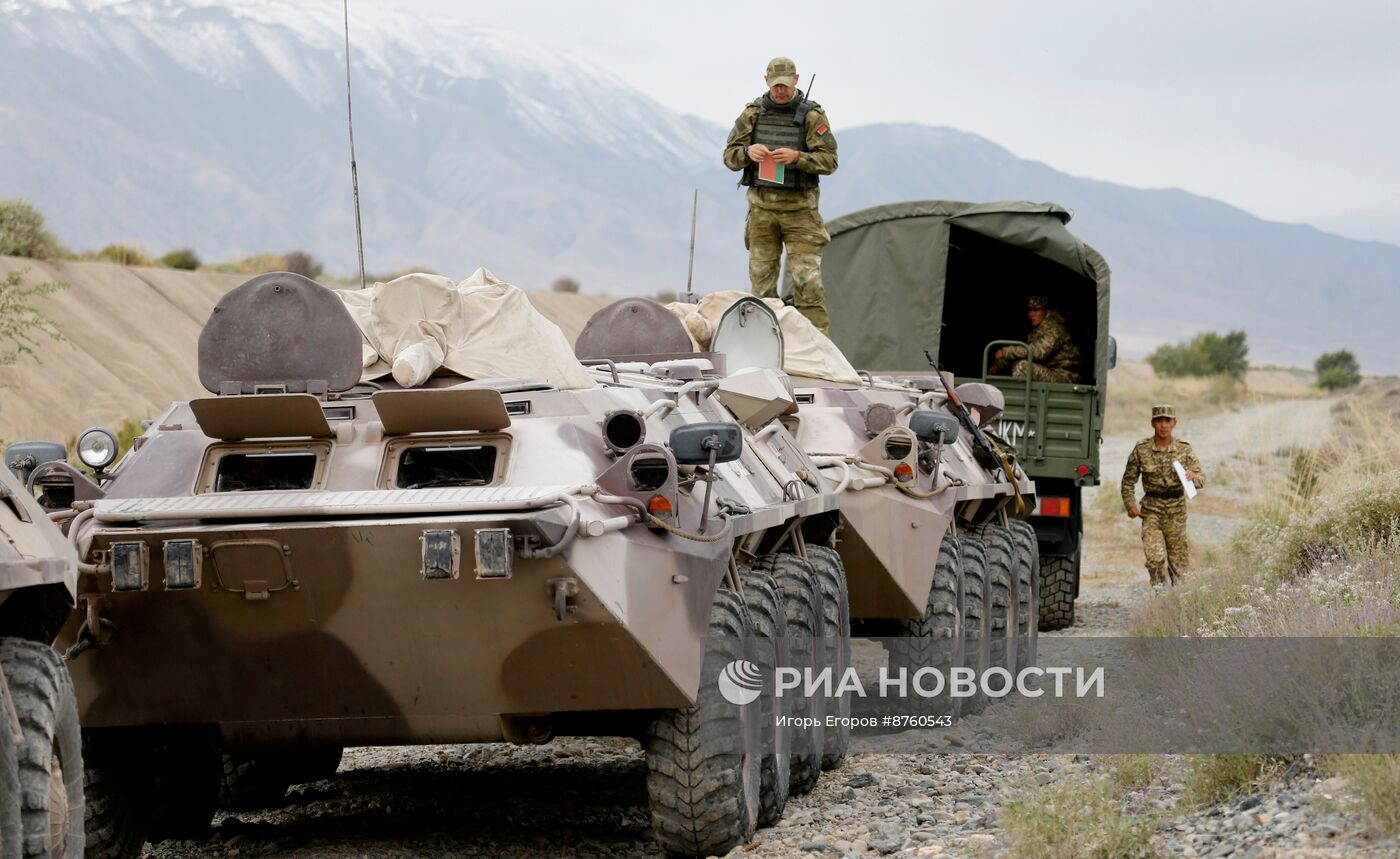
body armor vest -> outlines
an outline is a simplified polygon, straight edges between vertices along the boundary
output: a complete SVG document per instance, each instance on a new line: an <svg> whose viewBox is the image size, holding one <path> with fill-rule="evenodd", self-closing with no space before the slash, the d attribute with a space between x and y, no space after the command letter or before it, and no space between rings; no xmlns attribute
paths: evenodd
<svg viewBox="0 0 1400 859"><path fill-rule="evenodd" d="M761 143L770 149L789 148L802 152L807 152L805 124L808 112L820 105L807 99L795 99L786 105L774 105L764 96L752 102L759 109L750 143ZM758 164L751 163L744 169L740 182L743 186L803 190L818 187L820 176L796 169L796 165L781 165L783 181L778 183L758 179Z"/></svg>

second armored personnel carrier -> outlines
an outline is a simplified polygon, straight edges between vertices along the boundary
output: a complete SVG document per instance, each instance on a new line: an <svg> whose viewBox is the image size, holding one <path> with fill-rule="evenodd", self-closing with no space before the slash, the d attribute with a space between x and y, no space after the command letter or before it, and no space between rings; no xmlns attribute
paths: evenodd
<svg viewBox="0 0 1400 859"><path fill-rule="evenodd" d="M50 646L74 604L77 570L77 555L36 496L35 486L45 474L66 469L67 451L60 444L13 444L5 451L5 467L0 467L0 856L81 857L84 847L84 779L78 719L73 687L61 656ZM83 435L83 441L104 442L106 437Z"/></svg>
<svg viewBox="0 0 1400 859"><path fill-rule="evenodd" d="M82 607L64 629L89 757L89 842L105 855L134 856L144 839L195 833L209 824L226 755L253 762L323 755L348 745L548 740L562 734L632 736L642 741L655 836L668 851L686 855L722 854L781 813L789 789L809 789L821 770L821 731L775 732L773 714L787 705L755 678L780 655L818 669L831 660L819 618L846 615L839 567L822 576L786 560L838 527L837 495L823 488L815 464L781 425L755 433L744 418L796 407L774 372L701 379L682 366L645 384L626 384L620 372L598 385L574 359L556 328L533 319L508 346L558 378L466 378L446 367L424 371L424 356L449 363L462 342L438 336L487 313L498 336L523 298L500 284L460 288L436 278L381 285L349 311L339 295L295 274L257 277L223 297L200 337L200 377L212 396L171 404L116 466L82 487L69 532L85 566L77 588ZM382 298L386 308L415 307L412 323L397 329L374 310ZM395 375L362 378L381 363Z"/></svg>

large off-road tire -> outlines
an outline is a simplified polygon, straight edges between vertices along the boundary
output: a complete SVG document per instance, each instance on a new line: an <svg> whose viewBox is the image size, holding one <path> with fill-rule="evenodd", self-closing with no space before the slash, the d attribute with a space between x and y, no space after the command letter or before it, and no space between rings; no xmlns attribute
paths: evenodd
<svg viewBox="0 0 1400 859"><path fill-rule="evenodd" d="M963 582L963 667L970 669L978 679L989 664L990 654L989 624L990 610L990 593L988 588L986 550L981 539L971 533L964 533L957 538L959 543L959 567ZM961 699L960 712L965 715L980 713L986 707L987 699L981 694L979 685L977 694Z"/></svg>
<svg viewBox="0 0 1400 859"><path fill-rule="evenodd" d="M4 704L6 689L0 689L0 859L20 859L22 852L21 796L18 769L18 743L13 733L10 710ZM4 683L4 677L0 674L0 684Z"/></svg>
<svg viewBox="0 0 1400 859"><path fill-rule="evenodd" d="M20 791L23 856L81 857L84 849L83 809L84 805L82 743L72 682L60 656L49 646L25 639L0 638L0 669L5 675L24 738L17 749L18 779Z"/></svg>
<svg viewBox="0 0 1400 859"><path fill-rule="evenodd" d="M761 741L758 700L743 706L729 702L720 691L719 677L734 661L752 661L756 655L752 625L741 598L730 590L717 591L712 609L698 694L695 706L662 712L650 725L645 740L649 804L654 833L661 846L670 853L683 856L720 855L750 840L756 828L761 784Z"/></svg>
<svg viewBox="0 0 1400 859"><path fill-rule="evenodd" d="M1011 520L1010 526L1016 549L1013 582L1015 586L1014 598L1016 641L1016 656L1018 670L1035 664L1038 656L1039 606L1039 545L1033 526L1025 520Z"/></svg>
<svg viewBox="0 0 1400 859"><path fill-rule="evenodd" d="M819 635L821 619L821 599L814 569L808 561L791 554L772 554L758 558L754 567L771 573L783 603L789 650L789 664L803 678L815 675L821 664L821 641ZM784 693L790 700L795 727L790 734L790 766L789 795L803 795L812 790L820 777L824 740L825 699L816 695L806 695L801 685Z"/></svg>
<svg viewBox="0 0 1400 859"><path fill-rule="evenodd" d="M742 579L744 600L754 627L757 657L754 661L759 665L764 681L763 693L759 699L762 742L761 778L758 827L770 827L781 818L789 796L791 727L787 723L792 711L792 696L775 696L775 669L790 666L784 604L773 576L766 568L745 570Z"/></svg>
<svg viewBox="0 0 1400 859"><path fill-rule="evenodd" d="M138 757L117 753L112 744L84 736L84 770L86 859L131 859L140 855L151 817L149 798L152 782Z"/></svg>
<svg viewBox="0 0 1400 859"><path fill-rule="evenodd" d="M826 701L827 714L837 717L836 725L827 727L824 739L822 770L834 770L846 759L850 745L851 695L835 693L851 664L850 616L847 581L843 563L835 549L809 545L807 552L822 592L823 610L821 638L824 644L824 665L831 669L833 693Z"/></svg>
<svg viewBox="0 0 1400 859"><path fill-rule="evenodd" d="M936 696L922 696L915 689L914 676L920 669L933 668L948 680L954 666L961 665L963 660L962 597L958 537L945 534L940 544L932 585L928 595L924 614L921 618L902 621L896 634L887 644L889 672L892 677L903 670L908 692L899 715L923 718L945 715L957 716L960 700L951 696L951 690L945 685L943 694Z"/></svg>
<svg viewBox="0 0 1400 859"><path fill-rule="evenodd" d="M1052 631L1067 628L1074 624L1075 614L1074 600L1080 565L1080 552L1077 548L1071 556L1041 556L1039 591L1040 598L1039 627L1040 631Z"/></svg>
<svg viewBox="0 0 1400 859"><path fill-rule="evenodd" d="M239 752L222 754L218 794L218 807L225 810L238 811L254 810L278 806L284 801L288 787L293 783L293 776L284 762L280 760L277 752L266 751L251 753Z"/></svg>
<svg viewBox="0 0 1400 859"><path fill-rule="evenodd" d="M985 546L987 561L987 581L990 598L989 627L990 643L990 667L1001 667L1015 673L1015 633L1013 612L1015 547L1011 533L1007 527L994 523L985 523L974 530Z"/></svg>

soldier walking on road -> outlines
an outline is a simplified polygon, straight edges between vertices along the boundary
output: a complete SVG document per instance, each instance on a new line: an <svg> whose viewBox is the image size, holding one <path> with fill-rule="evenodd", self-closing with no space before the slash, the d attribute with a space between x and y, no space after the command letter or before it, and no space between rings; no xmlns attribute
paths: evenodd
<svg viewBox="0 0 1400 859"><path fill-rule="evenodd" d="M1188 555L1186 491L1174 463L1183 466L1186 480L1198 489L1205 485L1204 471L1190 444L1172 437L1176 421L1175 407L1169 403L1152 406L1153 436L1139 442L1129 455L1121 484L1122 498L1128 517L1142 519L1142 538L1148 572L1152 586L1176 585L1185 579L1188 569ZM1144 490L1141 509L1136 502L1135 489L1140 476Z"/></svg>
<svg viewBox="0 0 1400 859"><path fill-rule="evenodd" d="M837 145L822 107L798 90L796 65L790 58L778 57L769 62L766 72L768 91L744 108L729 135L724 152L724 164L732 170L742 172L740 184L747 187L748 213L745 232L752 292L762 298L776 298L783 246L787 246L789 271L793 282L792 305L825 334L829 326L820 269L820 253L830 239L819 211L819 175L829 175L837 169Z"/></svg>

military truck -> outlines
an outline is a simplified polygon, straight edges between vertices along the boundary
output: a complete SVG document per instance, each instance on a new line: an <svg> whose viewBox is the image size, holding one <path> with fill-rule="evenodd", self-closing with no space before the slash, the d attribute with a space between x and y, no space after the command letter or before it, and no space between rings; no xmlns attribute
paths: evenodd
<svg viewBox="0 0 1400 859"><path fill-rule="evenodd" d="M61 656L50 646L75 603L78 554L51 518L48 506L60 506L49 493L45 475L71 468L62 444L14 444L5 449L5 467L0 467L0 856L81 857L84 846L84 780L77 708L72 685ZM84 434L80 442L85 454L108 440L103 431Z"/></svg>
<svg viewBox="0 0 1400 859"><path fill-rule="evenodd" d="M1013 468L1011 478L978 462L970 436L961 434L941 378L863 379L828 340L791 308L773 308L751 295L726 291L705 296L698 305L672 304L670 309L648 299L624 299L595 312L575 345L581 358L608 358L627 371L645 373L690 358L730 367L782 370L793 391L797 412L777 417L814 458L832 488L842 493L841 528L826 546L808 546L808 555L838 558L847 572L850 616L839 621L856 635L878 639L887 647L893 670L964 665L979 671L992 663L1010 669L1034 659L1037 602L1034 534L1025 522L1006 515L1018 495L1029 510L1035 490L1032 482ZM957 712L958 700L945 695L936 699L910 695L903 704L912 719ZM998 415L1001 393L988 385L964 385L988 422ZM828 732L826 742L839 749L848 741L838 732ZM850 700L837 700L833 706L849 708ZM972 699L971 708L983 706L986 699Z"/></svg>
<svg viewBox="0 0 1400 859"><path fill-rule="evenodd" d="M1037 485L1039 505L1030 517L1039 541L1041 630L1071 626L1079 583L1083 520L1081 490L1100 482L1099 447L1101 443L1108 372L1115 362L1116 347L1108 332L1110 271L1103 257L1068 231L1069 211L1052 203L918 201L877 206L829 221L830 242L822 261L831 319L831 336L856 366L874 372L927 370L930 358L962 382L977 381L1001 390L1006 405L992 429L1016 449L1018 460ZM1026 301L1030 295L1045 295L1066 318L1069 331L1084 358L1077 383L1052 383L989 373L996 348L1026 341Z"/></svg>
<svg viewBox="0 0 1400 859"><path fill-rule="evenodd" d="M200 335L200 378L213 395L170 405L119 463L90 482L76 475L71 536L85 567L77 588L82 607L64 627L87 752L90 853L132 857L146 839L194 836L209 825L226 756L275 762L355 745L547 741L555 735L631 735L643 744L654 834L668 851L684 855L723 853L781 814L793 772L808 790L820 772L824 742L820 732L774 730L771 715L785 706L752 677L776 658L757 642L794 642L793 660L820 670L849 638L826 648L820 618L845 614L843 571L790 562L837 527L837 495L822 489L815 465L780 424L752 432L755 414L789 411L793 398L771 371L723 377L679 365L636 385L611 372L600 386L573 360L572 385L434 372L416 389L361 375L378 358L401 361L349 313L338 294L295 274L255 277L223 297ZM562 334L536 319L528 326L545 340L509 344L519 354L548 351ZM471 315L443 288L419 304ZM819 723L824 704L808 704Z"/></svg>

